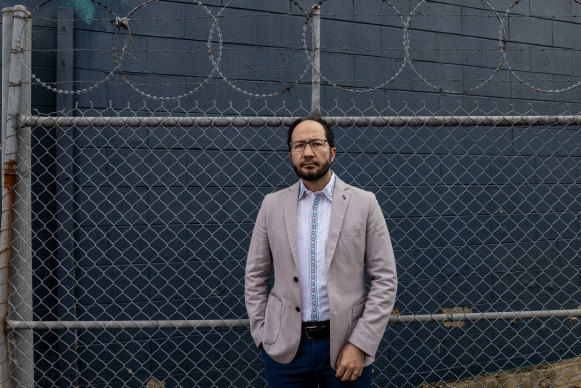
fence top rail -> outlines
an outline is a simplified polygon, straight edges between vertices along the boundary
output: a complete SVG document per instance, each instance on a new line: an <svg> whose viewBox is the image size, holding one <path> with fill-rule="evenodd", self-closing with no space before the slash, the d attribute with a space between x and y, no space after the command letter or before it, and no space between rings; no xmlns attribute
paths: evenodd
<svg viewBox="0 0 581 388"><path fill-rule="evenodd" d="M181 127L247 127L273 127L288 126L299 117L254 116L230 116L212 117L206 116L194 117L190 116L178 117L147 116L141 117L102 117L98 116L66 117L36 116L30 116L21 116L19 121L20 127L84 127L88 126L97 127L140 127L144 126ZM447 126L451 127L466 126L518 126L581 125L581 115L545 116L525 116L521 115L505 116L452 116L354 116L350 117L340 116L329 116L324 118L330 125L342 127L380 127L384 126L401 127L436 127Z"/></svg>

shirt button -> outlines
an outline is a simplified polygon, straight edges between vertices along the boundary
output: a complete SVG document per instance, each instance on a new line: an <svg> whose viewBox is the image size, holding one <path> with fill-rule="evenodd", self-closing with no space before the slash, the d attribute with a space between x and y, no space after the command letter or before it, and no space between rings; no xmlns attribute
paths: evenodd
<svg viewBox="0 0 581 388"><path fill-rule="evenodd" d="M294 282L298 282L298 277L294 276L296 277L293 278Z"/></svg>
<svg viewBox="0 0 581 388"><path fill-rule="evenodd" d="M298 313L299 312L301 311L300 308L300 307L296 307L295 309Z"/></svg>

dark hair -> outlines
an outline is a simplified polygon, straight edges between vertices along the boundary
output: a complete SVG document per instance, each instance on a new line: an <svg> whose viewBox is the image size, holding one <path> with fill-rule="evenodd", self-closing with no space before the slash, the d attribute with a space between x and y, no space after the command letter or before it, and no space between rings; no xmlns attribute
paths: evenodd
<svg viewBox="0 0 581 388"><path fill-rule="evenodd" d="M294 121L291 125L288 130L287 139L287 144L290 151L290 144L292 140L292 134L297 125L305 121L313 121L317 122L322 125L325 130L326 139L330 147L331 148L335 147L334 142L334 136L332 128L320 117L306 117L304 118L300 118Z"/></svg>

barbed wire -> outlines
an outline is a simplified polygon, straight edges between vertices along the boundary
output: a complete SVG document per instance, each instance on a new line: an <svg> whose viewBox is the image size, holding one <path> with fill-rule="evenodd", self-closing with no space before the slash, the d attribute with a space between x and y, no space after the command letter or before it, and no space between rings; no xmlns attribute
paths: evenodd
<svg viewBox="0 0 581 388"><path fill-rule="evenodd" d="M403 30L403 48L405 55L400 66L391 77L388 78L381 83L374 87L359 90L359 89L348 88L339 85L325 76L313 61L313 57L308 49L306 41L307 25L309 25L312 18L315 12L320 11L322 5L326 0L319 0L312 8L303 27L302 38L303 46L305 53L305 55L308 61L321 78L331 85L345 91L357 93L361 93L373 91L379 89L392 82L403 71L409 59L408 51L406 51L406 42L407 24L392 3L386 0L380 0L385 4L391 8L402 24Z"/></svg>
<svg viewBox="0 0 581 388"><path fill-rule="evenodd" d="M319 0L308 12L295 0L290 0L291 11L286 13L253 11L242 14L227 14L226 9L235 7L235 0L229 0L224 6L204 5L201 1L192 0L191 4L202 9L202 15L177 17L139 17L139 10L160 0L148 0L136 6L125 16L120 16L110 7L96 0L90 1L112 17L58 19L43 17L38 17L43 20L76 22L87 21L106 22L115 25L111 50L113 59L112 68L100 81L79 81L68 85L91 84L84 88L59 88L65 83L45 82L28 67L23 56L28 52L48 53L70 51L106 53L106 48L35 49L19 51L24 70L30 74L34 84L60 94L80 94L90 92L111 81L117 73L127 85L146 98L161 100L173 100L188 97L206 85L215 83L210 81L217 76L233 89L248 96L266 98L286 93L302 82L310 68L330 85L339 89L355 93L364 93L384 88L389 84L410 81L397 79L407 66L419 80L437 91L452 94L468 94L491 82L502 68L506 68L519 84L536 91L546 93L562 93L576 88L581 82L572 75L563 75L567 80L546 79L526 77L523 73L535 73L530 71L523 72L512 67L510 52L581 52L580 48L558 47L510 41L505 28L511 18L520 17L562 20L566 18L574 20L581 15L559 15L553 16L519 13L523 0L515 0L507 10L500 14L487 0L480 0L484 8L472 8L484 12L453 13L440 13L422 9L430 0L422 0L408 13L400 13L389 0L379 0L392 12L362 13L329 13L320 16L322 20L338 16L361 17L396 17L401 25L402 47L339 47L332 45L321 45L322 55L339 52L373 56L377 53L394 52L403 52L399 66L383 80L331 80L315 63L306 37L315 11L320 12L327 0ZM142 90L144 86L164 86L168 83L150 84L129 79L129 73L123 69L126 57L137 59L134 54L142 52L151 53L194 54L207 55L211 69L207 77L196 83L186 82L187 92L173 96L157 96ZM410 35L424 29L416 25L418 17L471 17L494 18L498 25L497 47L414 47ZM253 81L229 78L221 67L223 52L257 51L265 49L281 51L303 51L307 61L305 68L296 79L286 82L266 81ZM241 47L226 47L219 22L231 19L254 17L280 17L280 15L297 17L303 19L300 43L297 47L284 47L276 45L245 45ZM188 40L195 41L206 41L206 49L187 50L132 47L131 26L138 23L189 21L194 20L211 20L208 38ZM483 78L477 77L460 79L441 77L427 77L417 64L433 66L439 63L415 58L413 54L424 52L498 52L499 58L495 67L478 66L482 69L490 69L490 76ZM286 85L279 90L268 93L255 93L243 85L250 83ZM442 82L476 83L476 85L456 90L442 86ZM32 10L26 22L32 20L41 9L46 7L53 0L46 0ZM553 85L567 83L565 87L542 88L537 85L543 82L552 82ZM124 44L118 49L120 34L124 36ZM517 43L526 47L509 47ZM365 84L360 87L350 86L358 83ZM514 81L494 80L502 83ZM581 5L580 1L574 0L575 4ZM494 42L490 37L482 38ZM136 73L138 77L146 73ZM386 58L382 54L377 58Z"/></svg>
<svg viewBox="0 0 581 388"><path fill-rule="evenodd" d="M298 78L286 87L278 91L271 93L253 93L241 88L227 78L219 68L218 62L214 60L213 52L211 43L214 29L214 25L212 27L208 41L208 52L210 61L214 67L214 71L221 76L224 81L234 89L242 93L252 97L266 98L271 97L289 92L292 89L305 77L309 69L308 63ZM218 16L221 16L224 10L236 0L229 0L223 8L219 12ZM302 6L294 0L290 0L291 3L304 13L306 14ZM222 51L222 41L218 50Z"/></svg>
<svg viewBox="0 0 581 388"><path fill-rule="evenodd" d="M141 87L160 87L183 86L191 86L191 82L179 82L174 82L153 83L143 82L134 82L134 85ZM437 78L431 77L426 79L432 82L465 82L469 81L478 82L484 82L488 78ZM88 83L92 81L75 80L70 81L62 81L58 82L54 81L40 83L34 81L29 84L35 86L51 85L53 86ZM242 84L268 84L285 85L289 81L271 80L247 80L241 79L236 82ZM385 81L380 79L339 79L335 82L358 84L356 83L381 82ZM570 83L570 80L564 80L544 78L537 78L533 79L524 79L525 81L534 82ZM425 83L424 79L417 78L413 78L410 80L393 80L392 83L407 84L411 81L417 83ZM488 82L494 84L509 84L513 82L509 79L493 79ZM208 81L205 85L225 85L219 78L214 81ZM119 82L112 81L107 84L114 85L125 85L125 82L117 81ZM311 82L304 82L305 86Z"/></svg>
<svg viewBox="0 0 581 388"><path fill-rule="evenodd" d="M581 81L576 82L566 87L558 89L545 89L535 86L531 83L521 78L511 67L506 54L507 50L505 49L503 52L503 59L508 69L520 83L536 91L546 93L559 93L571 90L580 85ZM515 0L513 4L507 9L505 18L502 22L506 21L508 23L511 12L522 0ZM508 49L508 42L505 36L505 44ZM578 0L574 0L577 4L581 5L581 2Z"/></svg>
<svg viewBox="0 0 581 388"><path fill-rule="evenodd" d="M211 50L210 45L213 32L216 28L216 32L219 42L219 49L215 67L205 80L199 83L191 90L179 95L167 97L168 96L156 96L143 91L132 82L127 79L125 72L122 71L116 55L116 41L121 28L123 28L130 42L131 38L131 34L129 25L129 21L134 13L138 11L142 8L150 4L159 1L157 0L150 0L139 5L129 12L127 16L122 19L124 21L120 24L117 24L118 28L114 36L113 47L113 58L117 72L121 75L122 79L133 89L144 97L159 100L172 100L185 98L195 93L207 83L213 76L215 71L218 67L221 60L222 52L222 35L217 19L207 7L199 1L193 0L193 4L200 6L213 20L212 26L208 40L208 50ZM121 51L126 52L125 46Z"/></svg>
<svg viewBox="0 0 581 388"><path fill-rule="evenodd" d="M23 67L30 75L32 79L41 84L47 89L59 94L72 95L86 93L96 89L109 81L116 72L116 68L112 69L102 80L95 82L92 86L78 90L66 90L54 88L42 81L28 66L25 59L25 52L21 50L19 57ZM24 36L24 32L27 27L28 23L31 23L36 13L52 1L53 0L46 0L33 9L30 14L26 19L19 36ZM95 0L91 0L91 2L100 6L108 12L114 14L111 10ZM20 38L20 46L24 41ZM128 44L127 40L124 47Z"/></svg>
<svg viewBox="0 0 581 388"><path fill-rule="evenodd" d="M438 86L427 80L423 76L414 65L408 51L406 51L406 57L409 65L413 72L429 86L441 92L456 94L467 94L480 88L487 84L501 69L505 60L504 55L500 54L500 59L496 67L493 71L489 78L475 86L470 88L465 88L461 90L451 90ZM496 15L499 22L499 49L503 54L506 50L506 35L503 22L502 21L490 3L485 0L479 0L483 3ZM406 23L406 28L404 28L404 47L409 50L409 35L407 26L411 23L411 19L417 11L428 0L421 0L410 13Z"/></svg>
<svg viewBox="0 0 581 388"><path fill-rule="evenodd" d="M365 47L327 46L323 45L320 50L326 50L335 52L371 52L394 51L398 52L403 51L403 47ZM445 47L423 48L416 48L410 47L409 52L416 52L462 51L473 52L483 52L492 51L497 52L499 48L485 47L478 48L472 47ZM259 51L265 48L270 50L285 51L303 51L304 47L285 47L275 46L259 45L257 46L231 47L223 47L223 52L236 52ZM40 53L77 52L90 52L109 53L110 49L95 48L47 49L36 49L24 49L23 52ZM140 48L132 48L131 51L136 52L172 53L185 54L196 54L207 53L207 49L188 50L170 49ZM566 48L560 47L549 47L539 48L531 47L529 48L511 48L511 52L537 52L560 51L566 50L573 52L581 52L581 49Z"/></svg>
<svg viewBox="0 0 581 388"><path fill-rule="evenodd" d="M258 13L249 13L233 15L225 15L215 16L219 19L238 19L260 17L280 17L281 15L288 16L304 17L304 14L294 13L278 13L263 11ZM205 19L212 20L212 16L205 16L200 16L165 17L143 18L131 18L133 22L184 21ZM463 17L498 18L494 15L472 13L474 14L466 13L434 13L418 12L415 16L440 17ZM35 19L40 20L54 22L111 22L111 18L93 18L89 17L64 19L41 16ZM352 13L348 14L328 13L320 16L323 20L327 18L336 17L392 17L394 14L382 13ZM538 14L516 14L511 12L513 17L548 19L560 20L561 19L580 19L581 15L558 15L550 16ZM411 14L401 13L401 17L407 17ZM212 8L211 4L208 8Z"/></svg>

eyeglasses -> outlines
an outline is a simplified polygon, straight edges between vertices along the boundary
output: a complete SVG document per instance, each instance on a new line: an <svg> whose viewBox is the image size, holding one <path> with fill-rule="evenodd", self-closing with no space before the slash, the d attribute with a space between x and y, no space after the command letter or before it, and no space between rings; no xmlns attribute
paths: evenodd
<svg viewBox="0 0 581 388"><path fill-rule="evenodd" d="M325 144L329 141L322 139L313 139L309 141L299 140L290 142L290 147L293 152L303 152L308 144L310 145L313 151L320 151L325 149Z"/></svg>

